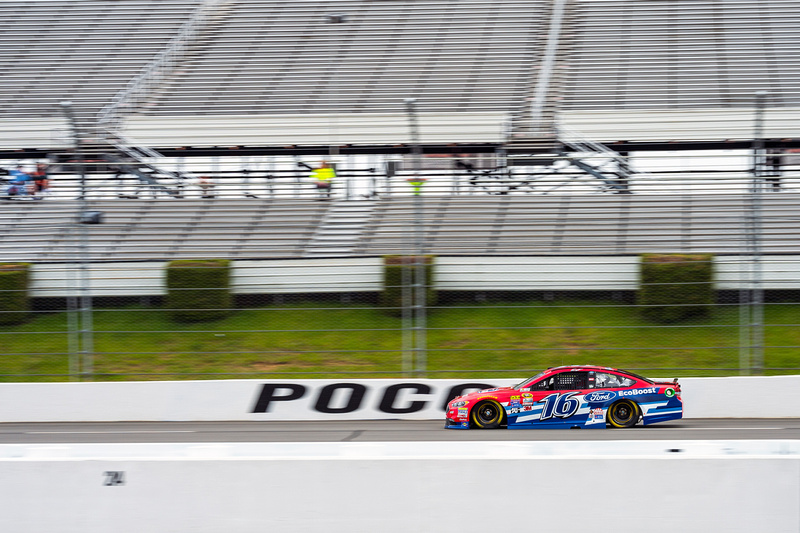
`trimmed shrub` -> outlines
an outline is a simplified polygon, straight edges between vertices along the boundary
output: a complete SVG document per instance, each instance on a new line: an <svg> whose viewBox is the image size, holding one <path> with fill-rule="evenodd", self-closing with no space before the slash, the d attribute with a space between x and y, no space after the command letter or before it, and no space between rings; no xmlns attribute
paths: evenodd
<svg viewBox="0 0 800 533"><path fill-rule="evenodd" d="M226 317L230 314L233 300L230 289L230 260L181 260L171 261L167 267L167 294L165 304L172 319L179 322L197 322L214 320Z"/></svg>
<svg viewBox="0 0 800 533"><path fill-rule="evenodd" d="M642 307L642 315L649 319L660 322L673 322L692 317L708 315L714 301L715 293L712 254L641 254L641 277L637 303L648 307Z"/></svg>
<svg viewBox="0 0 800 533"><path fill-rule="evenodd" d="M384 283L381 295L381 306L385 308L386 312L391 315L398 316L402 315L403 299L403 281L405 276L409 285L413 285L416 266L419 256L388 255L384 257ZM434 279L434 262L435 256L431 255L421 256L424 264L425 277L424 281L426 298L425 306L435 305L437 297L436 291L433 287Z"/></svg>
<svg viewBox="0 0 800 533"><path fill-rule="evenodd" d="M30 302L28 287L30 263L0 263L0 325L14 325L24 323L29 316Z"/></svg>

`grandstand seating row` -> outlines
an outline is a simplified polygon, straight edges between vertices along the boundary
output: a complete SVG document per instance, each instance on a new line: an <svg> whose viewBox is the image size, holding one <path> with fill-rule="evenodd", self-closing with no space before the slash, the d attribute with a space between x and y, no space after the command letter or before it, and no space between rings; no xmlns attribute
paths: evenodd
<svg viewBox="0 0 800 533"><path fill-rule="evenodd" d="M460 0L444 3L433 0L323 0L295 2L276 0L232 0L218 3L211 21L148 102L136 111L152 116L250 114L386 113L400 110L403 98L418 98L420 112L519 111L527 106L544 56L552 0ZM796 106L800 101L800 4L796 0L695 2L688 0L663 1L571 0L561 34L554 82L563 85L549 93L564 110L696 108L721 108L751 105L754 90L770 90L772 106ZM4 23L0 28L0 73L6 82L0 89L0 117L30 118L58 116L57 102L70 98L82 113L98 111L167 45L203 2L199 0L13 0L0 3ZM342 24L329 23L325 16L336 12L347 16Z"/></svg>
<svg viewBox="0 0 800 533"><path fill-rule="evenodd" d="M4 81L0 89L0 117L47 117L60 114L58 103L66 99L71 100L79 113L85 116L96 112L163 49L200 4L202 0L127 0L116 2L93 0L72 1L54 0L19 0L0 3L0 13L4 20L0 28L0 74Z"/></svg>
<svg viewBox="0 0 800 533"><path fill-rule="evenodd" d="M373 2L294 2L241 0L220 3L218 16L175 70L172 78L142 110L148 113L177 114L252 112L299 113L329 111L349 104L356 112L395 109L408 96L424 97L434 108L508 108L518 103L530 78L542 28L541 2L504 1L491 3L465 0L444 4L429 1ZM0 12L13 14L0 30L0 44L7 58L0 71L8 81L0 95L11 103L0 111L0 116L50 116L57 112L56 104L67 97L83 110L99 109L163 48L201 3L197 0L92 2L3 2ZM327 24L323 15L340 11L347 13L346 24ZM37 28L36 39L29 39L32 28Z"/></svg>
<svg viewBox="0 0 800 533"><path fill-rule="evenodd" d="M800 4L791 0L749 2L734 0L703 2L680 0L668 2L645 0L633 2L602 0L578 2L575 17L573 46L568 78L563 89L565 109L593 109L719 107L747 107L753 105L753 93L758 90L769 91L771 105L796 106L800 103Z"/></svg>
<svg viewBox="0 0 800 533"><path fill-rule="evenodd" d="M90 202L89 208L105 213L102 225L75 225L79 204L70 201L10 202L0 205L0 256L10 261L75 261L82 254L81 228L88 232L88 257L91 261L156 260L183 258L222 257L238 259L312 257L314 237L330 229L332 211L357 205L371 205L365 218L353 228L353 217L348 217L349 249L327 255L372 255L415 252L414 197L400 197L373 201L329 202L306 200L231 199L203 200L197 199L107 200ZM734 194L708 195L681 195L565 196L425 197L423 207L425 252L446 255L610 255L664 252L745 254L744 233L751 214L747 196ZM800 194L787 193L764 196L760 212L761 246L764 253L800 253Z"/></svg>
<svg viewBox="0 0 800 533"><path fill-rule="evenodd" d="M227 12L223 23L206 33L203 52L187 58L180 72L144 112L148 114L169 115L200 112L206 114L258 112L268 113L385 112L399 110L404 98L417 97L423 111L508 109L520 104L542 45L540 41L544 20L541 1L459 2L440 3L432 1L315 3L303 4L241 0ZM330 24L321 16L327 11L341 11L348 15L344 24Z"/></svg>

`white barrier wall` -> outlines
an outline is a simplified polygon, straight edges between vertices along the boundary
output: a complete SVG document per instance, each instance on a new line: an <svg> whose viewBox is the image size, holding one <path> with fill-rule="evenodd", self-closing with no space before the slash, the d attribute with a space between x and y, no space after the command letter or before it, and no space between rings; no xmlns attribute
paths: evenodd
<svg viewBox="0 0 800 533"><path fill-rule="evenodd" d="M800 417L800 376L779 376L761 377L744 376L740 377L710 378L687 378L679 380L682 385L685 417L690 418L785 418Z"/></svg>
<svg viewBox="0 0 800 533"><path fill-rule="evenodd" d="M410 532L557 531L561 533L592 531L622 533L660 532L795 533L800 529L800 458L797 441L724 441L716 443L651 441L646 443L511 442L214 444L194 445L100 445L0 446L0 502L3 530L16 533L58 533L223 532Z"/></svg>
<svg viewBox="0 0 800 533"><path fill-rule="evenodd" d="M500 385L510 385L521 380L508 379L502 380L389 380L376 379L351 381L321 380L230 380L208 381L64 383L0 383L0 421L213 421L394 419L444 419L444 404L451 391L478 390Z"/></svg>
<svg viewBox="0 0 800 533"><path fill-rule="evenodd" d="M443 419L444 404L449 399L464 392L517 383L521 379L432 380L354 380L348 382L332 380L242 380L150 382L46 383L0 383L0 422L99 421L213 421L407 419ZM767 418L800 417L800 376L775 376L770 377L681 378L684 418Z"/></svg>
<svg viewBox="0 0 800 533"><path fill-rule="evenodd" d="M454 256L436 258L436 288L440 290L467 291L506 291L566 291L589 290L612 291L637 290L639 282L639 256L475 257ZM382 257L357 257L329 259L233 260L231 289L234 294L272 294L336 292L376 292L381 290L383 281ZM161 296L166 294L165 275L166 262L146 262L94 263L89 266L90 289L93 296ZM71 277L76 269L74 264L35 263L31 268L31 297L63 297L77 290ZM765 256L762 262L763 289L795 289L800 287L800 255ZM739 288L742 280L742 265L740 256L718 256L714 258L716 285L719 290L734 290Z"/></svg>

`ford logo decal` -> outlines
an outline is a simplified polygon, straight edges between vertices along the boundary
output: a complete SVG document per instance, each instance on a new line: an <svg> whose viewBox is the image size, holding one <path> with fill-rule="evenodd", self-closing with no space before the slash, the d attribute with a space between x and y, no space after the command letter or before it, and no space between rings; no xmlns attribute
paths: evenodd
<svg viewBox="0 0 800 533"><path fill-rule="evenodd" d="M613 391L596 391L590 393L585 396L585 401L588 403L605 402L609 401L613 399L618 395Z"/></svg>

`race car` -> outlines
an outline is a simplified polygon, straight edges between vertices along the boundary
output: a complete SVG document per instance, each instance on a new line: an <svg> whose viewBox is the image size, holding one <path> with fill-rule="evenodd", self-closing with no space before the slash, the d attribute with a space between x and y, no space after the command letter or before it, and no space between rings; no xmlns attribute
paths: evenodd
<svg viewBox="0 0 800 533"><path fill-rule="evenodd" d="M529 428L631 428L640 421L645 425L682 418L681 388L676 377L673 381L656 381L625 371L608 367L580 365L550 368L512 387L493 388L470 393L455 398L447 404L445 427L462 429Z"/></svg>

